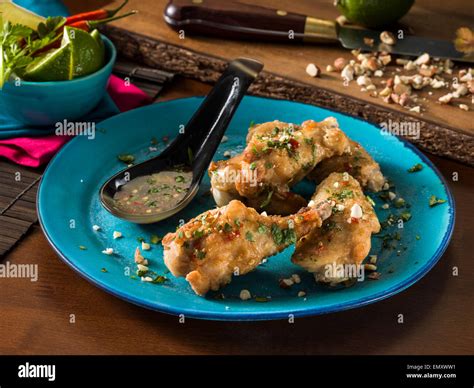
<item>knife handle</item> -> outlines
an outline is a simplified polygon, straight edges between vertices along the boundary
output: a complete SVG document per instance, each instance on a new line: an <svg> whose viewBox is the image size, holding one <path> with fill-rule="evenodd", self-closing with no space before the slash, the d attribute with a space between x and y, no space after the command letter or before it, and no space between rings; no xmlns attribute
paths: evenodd
<svg viewBox="0 0 474 388"><path fill-rule="evenodd" d="M254 39L281 42L295 41L299 42L308 40L320 42L337 41L337 25L335 21L324 20L286 11L229 1L211 0L172 0L167 5L164 11L165 22L176 30L182 30L186 33L193 34L209 35L234 39Z"/></svg>

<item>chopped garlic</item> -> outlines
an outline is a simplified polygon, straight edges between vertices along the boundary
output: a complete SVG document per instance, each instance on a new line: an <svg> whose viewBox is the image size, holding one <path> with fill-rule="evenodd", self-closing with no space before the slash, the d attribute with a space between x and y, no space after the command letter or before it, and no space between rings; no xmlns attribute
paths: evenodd
<svg viewBox="0 0 474 388"><path fill-rule="evenodd" d="M106 248L106 249L102 251L102 253L108 255L112 255L114 252L113 248Z"/></svg>
<svg viewBox="0 0 474 388"><path fill-rule="evenodd" d="M244 289L242 291L241 289L240 295L240 299L243 300L247 300L251 298L251 294L248 290Z"/></svg>
<svg viewBox="0 0 474 388"><path fill-rule="evenodd" d="M351 218L359 219L362 218L363 213L360 205L356 203L356 204L353 205L351 209Z"/></svg>
<svg viewBox="0 0 474 388"><path fill-rule="evenodd" d="M150 250L150 244L143 241L142 240L141 246L142 250Z"/></svg>
<svg viewBox="0 0 474 388"><path fill-rule="evenodd" d="M114 231L113 234L113 239L117 239L122 237L122 233L117 231Z"/></svg>

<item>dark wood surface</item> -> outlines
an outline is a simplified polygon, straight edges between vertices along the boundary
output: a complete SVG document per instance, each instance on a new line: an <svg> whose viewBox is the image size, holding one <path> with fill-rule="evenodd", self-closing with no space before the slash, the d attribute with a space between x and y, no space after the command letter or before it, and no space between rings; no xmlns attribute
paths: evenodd
<svg viewBox="0 0 474 388"><path fill-rule="evenodd" d="M474 251L474 216L472 204L474 185L474 169L439 157L429 156L450 182L457 206L457 218L453 239L441 260L424 278L407 290L386 300L358 309L327 315L297 319L292 325L286 321L232 323L190 320L180 324L177 317L146 310L122 301L94 287L64 264L51 249L38 226L34 226L28 235L5 259L13 263L39 264L39 280L35 283L25 279L0 279L0 331L3 335L0 341L0 354L291 354L472 354L474 350L474 310L472 301L474 294L474 261L472 256ZM178 78L163 95L160 100L207 93L209 87L204 84ZM455 171L459 174L459 180L453 183L450 179ZM453 267L459 267L459 276L452 276ZM397 323L399 313L404 315L404 324Z"/></svg>
<svg viewBox="0 0 474 388"><path fill-rule="evenodd" d="M436 99L449 90L434 90L433 95L429 96L427 90L417 92L426 111L421 114L410 112L398 105L384 103L381 99L371 97L354 82L345 88L339 73L325 73L325 67L339 57L352 58L351 54L337 45L302 45L295 41L277 44L255 40L244 42L197 36L181 35L167 26L163 19L163 12L168 0L131 0L128 7L138 9L140 13L132 18L113 23L122 30L110 31L111 37L122 53L133 60L141 61L148 65L177 73L206 82L215 81L226 61L241 56L249 56L265 63L265 70L250 90L255 94L279 98L284 98L316 104L348 113L376 123L386 122L390 119L395 122L412 122L420 126L420 138L410 140L422 148L436 154L474 165L474 115L469 95L461 100L472 108L466 113L456 105L448 106L438 104ZM469 0L453 0L449 2L438 0L417 0L413 8L400 22L404 31L422 36L453 40L456 29L462 26L470 26L473 30L474 8ZM337 18L338 12L331 0L239 0L243 3L253 4L330 19ZM84 0L80 2L66 1L72 11L95 8L98 4L116 6L120 1ZM306 65L311 62L323 69L323 76L311 79L305 72ZM389 66L384 78L393 77L396 70L393 66ZM145 39L136 34L145 35L151 39ZM129 35L123 29L132 31Z"/></svg>

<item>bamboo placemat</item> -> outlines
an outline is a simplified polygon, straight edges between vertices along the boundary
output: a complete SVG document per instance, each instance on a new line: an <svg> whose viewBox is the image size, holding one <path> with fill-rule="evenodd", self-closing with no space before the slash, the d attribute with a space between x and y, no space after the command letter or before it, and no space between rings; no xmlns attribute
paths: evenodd
<svg viewBox="0 0 474 388"><path fill-rule="evenodd" d="M0 164L0 258L4 256L25 234L29 229L31 225L37 221L36 204L36 196L41 174L26 168L1 161Z"/></svg>

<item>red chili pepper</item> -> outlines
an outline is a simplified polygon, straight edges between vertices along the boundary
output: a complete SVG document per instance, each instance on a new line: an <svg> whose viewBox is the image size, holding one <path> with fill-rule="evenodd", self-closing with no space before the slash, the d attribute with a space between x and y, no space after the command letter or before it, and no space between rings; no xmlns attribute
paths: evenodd
<svg viewBox="0 0 474 388"><path fill-rule="evenodd" d="M297 149L299 146L300 145L299 142L294 139L290 139L289 142L289 143L292 147L293 149Z"/></svg>
<svg viewBox="0 0 474 388"><path fill-rule="evenodd" d="M93 11L81 13L67 17L65 25L70 25L77 22L87 20L87 21L92 20L98 20L112 17L116 15L128 2L128 0L125 0L120 6L113 10L109 10L101 9Z"/></svg>
<svg viewBox="0 0 474 388"><path fill-rule="evenodd" d="M135 10L128 13L122 15L104 19L98 20L84 20L73 23L68 26L71 27L83 30L88 31L88 32L94 29L103 24L123 18L130 16L137 13Z"/></svg>

